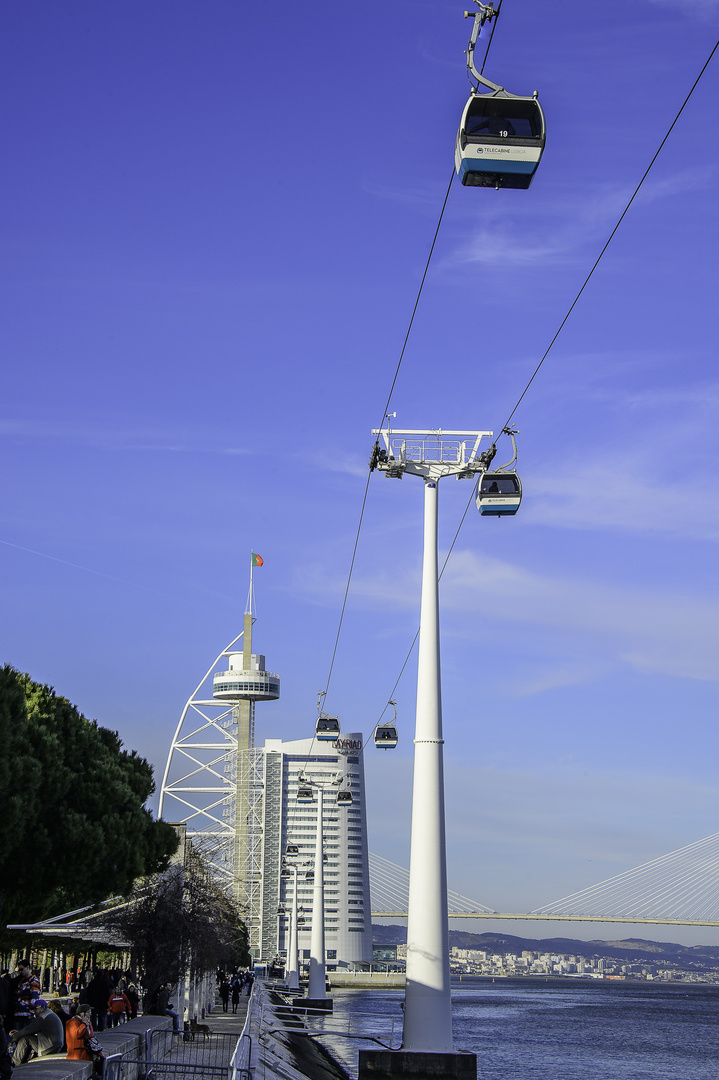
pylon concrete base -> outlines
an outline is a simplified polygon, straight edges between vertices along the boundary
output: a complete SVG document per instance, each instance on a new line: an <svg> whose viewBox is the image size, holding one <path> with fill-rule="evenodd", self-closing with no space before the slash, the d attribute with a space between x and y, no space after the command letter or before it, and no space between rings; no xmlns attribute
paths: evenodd
<svg viewBox="0 0 719 1080"><path fill-rule="evenodd" d="M333 1012L333 998L314 999L304 998L294 998L292 1002L293 1011L322 1012Z"/></svg>
<svg viewBox="0 0 719 1080"><path fill-rule="evenodd" d="M379 1080L386 1078L393 1080L477 1080L477 1059L474 1053L431 1053L406 1051L360 1050L358 1080Z"/></svg>

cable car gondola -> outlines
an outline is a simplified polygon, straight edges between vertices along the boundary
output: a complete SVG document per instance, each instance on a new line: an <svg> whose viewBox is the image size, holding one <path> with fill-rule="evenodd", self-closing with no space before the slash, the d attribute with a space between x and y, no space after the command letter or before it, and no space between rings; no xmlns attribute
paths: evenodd
<svg viewBox="0 0 719 1080"><path fill-rule="evenodd" d="M379 723L375 729L374 734L374 741L375 747L382 749L395 749L398 743L398 738L396 724L396 703L390 700L389 704L393 706L394 714L392 722L384 724Z"/></svg>
<svg viewBox="0 0 719 1080"><path fill-rule="evenodd" d="M299 855L299 846L296 844L288 841L286 847L286 855L291 856L295 856Z"/></svg>
<svg viewBox="0 0 719 1080"><path fill-rule="evenodd" d="M481 478L476 498L476 504L481 516L510 516L516 514L521 502L522 495L521 482L516 472L495 471L484 473Z"/></svg>
<svg viewBox="0 0 719 1080"><path fill-rule="evenodd" d="M538 167L546 141L546 126L537 91L530 97L517 96L485 78L474 66L474 50L479 31L485 21L496 16L497 12L476 0L480 9L474 16L474 24L467 52L467 66L470 77L476 80L463 112L455 144L455 168L463 186L527 189ZM486 86L491 93L479 93L479 84Z"/></svg>
<svg viewBox="0 0 719 1080"><path fill-rule="evenodd" d="M337 791L337 796L336 800L337 804L342 805L349 805L353 802L351 790L347 789Z"/></svg>
<svg viewBox="0 0 719 1080"><path fill-rule="evenodd" d="M546 140L546 131L543 111L536 97L519 97L502 92L483 94L472 93L465 107L457 136L455 150L455 167L462 184L466 186L525 189L529 187L539 164Z"/></svg>
<svg viewBox="0 0 719 1080"><path fill-rule="evenodd" d="M297 803L313 803L313 791L311 786L305 781L299 781L297 791Z"/></svg>
<svg viewBox="0 0 719 1080"><path fill-rule="evenodd" d="M340 734L340 725L337 717L332 717L322 714L317 718L315 737L320 741L336 741Z"/></svg>

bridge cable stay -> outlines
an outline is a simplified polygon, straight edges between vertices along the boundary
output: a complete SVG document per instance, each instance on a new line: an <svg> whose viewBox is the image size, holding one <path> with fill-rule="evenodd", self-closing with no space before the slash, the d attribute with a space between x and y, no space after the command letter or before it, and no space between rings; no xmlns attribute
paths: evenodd
<svg viewBox="0 0 719 1080"><path fill-rule="evenodd" d="M372 907L376 911L393 911L406 913L408 904L409 890L409 871L388 859L369 852L370 894L373 899ZM449 909L454 914L482 913L488 915L495 914L494 909L481 904L474 900L448 888L447 892Z"/></svg>
<svg viewBox="0 0 719 1080"><path fill-rule="evenodd" d="M719 922L719 832L579 891L533 910L532 915L581 915L634 917L660 921L702 921Z"/></svg>

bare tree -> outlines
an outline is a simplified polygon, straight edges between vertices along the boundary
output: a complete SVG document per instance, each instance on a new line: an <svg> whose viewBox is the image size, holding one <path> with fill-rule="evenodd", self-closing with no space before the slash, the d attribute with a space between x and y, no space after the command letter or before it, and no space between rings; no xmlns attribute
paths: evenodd
<svg viewBox="0 0 719 1080"><path fill-rule="evenodd" d="M146 984L152 991L165 981L176 982L191 968L201 974L221 967L230 968L249 964L248 936L238 906L218 885L205 861L189 848L184 863L175 863L166 871L141 880L131 892L128 903L108 913L107 921L135 951L143 971Z"/></svg>

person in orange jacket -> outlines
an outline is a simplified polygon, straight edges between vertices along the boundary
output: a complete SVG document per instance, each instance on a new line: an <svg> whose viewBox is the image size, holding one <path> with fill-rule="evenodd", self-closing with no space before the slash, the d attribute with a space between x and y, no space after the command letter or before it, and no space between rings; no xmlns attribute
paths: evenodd
<svg viewBox="0 0 719 1080"><path fill-rule="evenodd" d="M65 1036L67 1048L67 1059L73 1060L92 1061L93 1057L86 1045L86 1040L92 1037L94 1032L91 1020L91 1005L79 1005L75 1015L68 1020L65 1027Z"/></svg>

